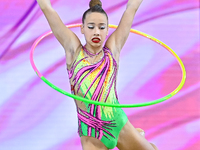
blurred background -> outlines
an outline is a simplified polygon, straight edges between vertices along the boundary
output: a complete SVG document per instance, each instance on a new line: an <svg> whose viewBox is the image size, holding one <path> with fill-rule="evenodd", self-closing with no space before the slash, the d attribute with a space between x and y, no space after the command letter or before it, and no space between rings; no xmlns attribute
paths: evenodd
<svg viewBox="0 0 200 150"><path fill-rule="evenodd" d="M32 45L37 38L44 33L50 30L46 20L35 0L0 0L0 150L81 150L81 146L79 137L77 133L77 119L74 101L52 89L41 80L38 77L30 64L29 56ZM153 36L170 46L181 58L186 68L187 76L185 84L181 90L175 96L164 102L151 106L139 108L125 108L124 110L134 127L138 127L144 129L148 140L156 145L161 150L200 150L200 41L199 28L199 0L144 0L136 15L133 24L131 28L144 32ZM123 104L141 103L155 100L167 95L175 89L181 81L182 72L179 65L174 57L165 49L158 44L135 34L131 33L124 47L120 56L120 60L117 85L119 100ZM69 84L64 51L52 34L41 42L35 50L34 57L35 64L41 73L51 82L66 91L70 92ZM79 0L75 1L67 0L52 0L52 4L54 8L58 13L65 24L81 23L81 18L83 13L88 7L89 0ZM117 25L126 7L127 0L102 0L103 6L109 17L109 23ZM84 37L80 33L80 28L71 29L76 33L81 40L85 45ZM109 34L114 31L110 28Z"/></svg>

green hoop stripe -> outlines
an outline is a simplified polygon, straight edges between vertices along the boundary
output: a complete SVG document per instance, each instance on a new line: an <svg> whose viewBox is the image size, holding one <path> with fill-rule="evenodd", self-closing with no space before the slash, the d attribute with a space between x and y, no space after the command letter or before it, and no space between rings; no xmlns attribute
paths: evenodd
<svg viewBox="0 0 200 150"><path fill-rule="evenodd" d="M112 104L90 100L67 92L61 89L53 84L49 81L39 72L34 63L33 58L33 54L36 47L41 40L51 34L52 34L52 31L50 31L44 34L37 39L34 43L31 49L30 59L31 63L32 66L38 76L48 85L57 91L67 96L77 100L93 104L98 105L112 107L128 108L137 107L142 107L156 104L165 101L173 96L178 92L180 91L184 84L186 79L186 73L185 68L183 63L176 53L168 46L164 43L157 39L149 35L139 31L132 29L131 28L130 32L140 35L149 39L159 44L169 51L176 59L178 62L181 68L182 72L182 79L180 83L176 89L174 91L167 95L159 99L152 101L143 103L131 104ZM72 25L67 25L68 28L80 27L81 24L74 24ZM110 28L112 28L116 29L118 27L115 25L109 25Z"/></svg>

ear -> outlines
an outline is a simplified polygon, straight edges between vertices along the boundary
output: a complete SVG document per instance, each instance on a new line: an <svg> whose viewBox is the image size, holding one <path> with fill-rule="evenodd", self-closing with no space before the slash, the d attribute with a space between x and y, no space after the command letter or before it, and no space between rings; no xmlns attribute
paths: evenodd
<svg viewBox="0 0 200 150"><path fill-rule="evenodd" d="M81 33L84 34L84 28L83 30L84 26L82 23L80 27L81 29Z"/></svg>

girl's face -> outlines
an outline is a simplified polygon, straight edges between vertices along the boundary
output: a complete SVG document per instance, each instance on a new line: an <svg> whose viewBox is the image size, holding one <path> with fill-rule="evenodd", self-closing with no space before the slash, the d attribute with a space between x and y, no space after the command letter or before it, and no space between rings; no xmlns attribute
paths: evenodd
<svg viewBox="0 0 200 150"><path fill-rule="evenodd" d="M81 30L82 34L84 34L86 41L86 45L89 45L93 47L97 47L102 46L105 40L107 35L108 35L108 23L106 15L101 13L95 12L91 12L93 13L88 13L85 18L84 24L81 26Z"/></svg>

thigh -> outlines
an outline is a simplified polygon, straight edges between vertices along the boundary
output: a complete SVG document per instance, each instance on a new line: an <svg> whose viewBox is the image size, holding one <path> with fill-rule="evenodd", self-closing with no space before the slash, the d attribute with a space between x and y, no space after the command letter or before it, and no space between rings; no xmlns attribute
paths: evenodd
<svg viewBox="0 0 200 150"><path fill-rule="evenodd" d="M124 126L119 135L117 147L120 149L118 150L154 150L154 149L150 143L135 129L129 121L128 120L125 126Z"/></svg>
<svg viewBox="0 0 200 150"><path fill-rule="evenodd" d="M81 136L81 142L83 150L108 150L108 148L99 140L93 137L85 136Z"/></svg>

